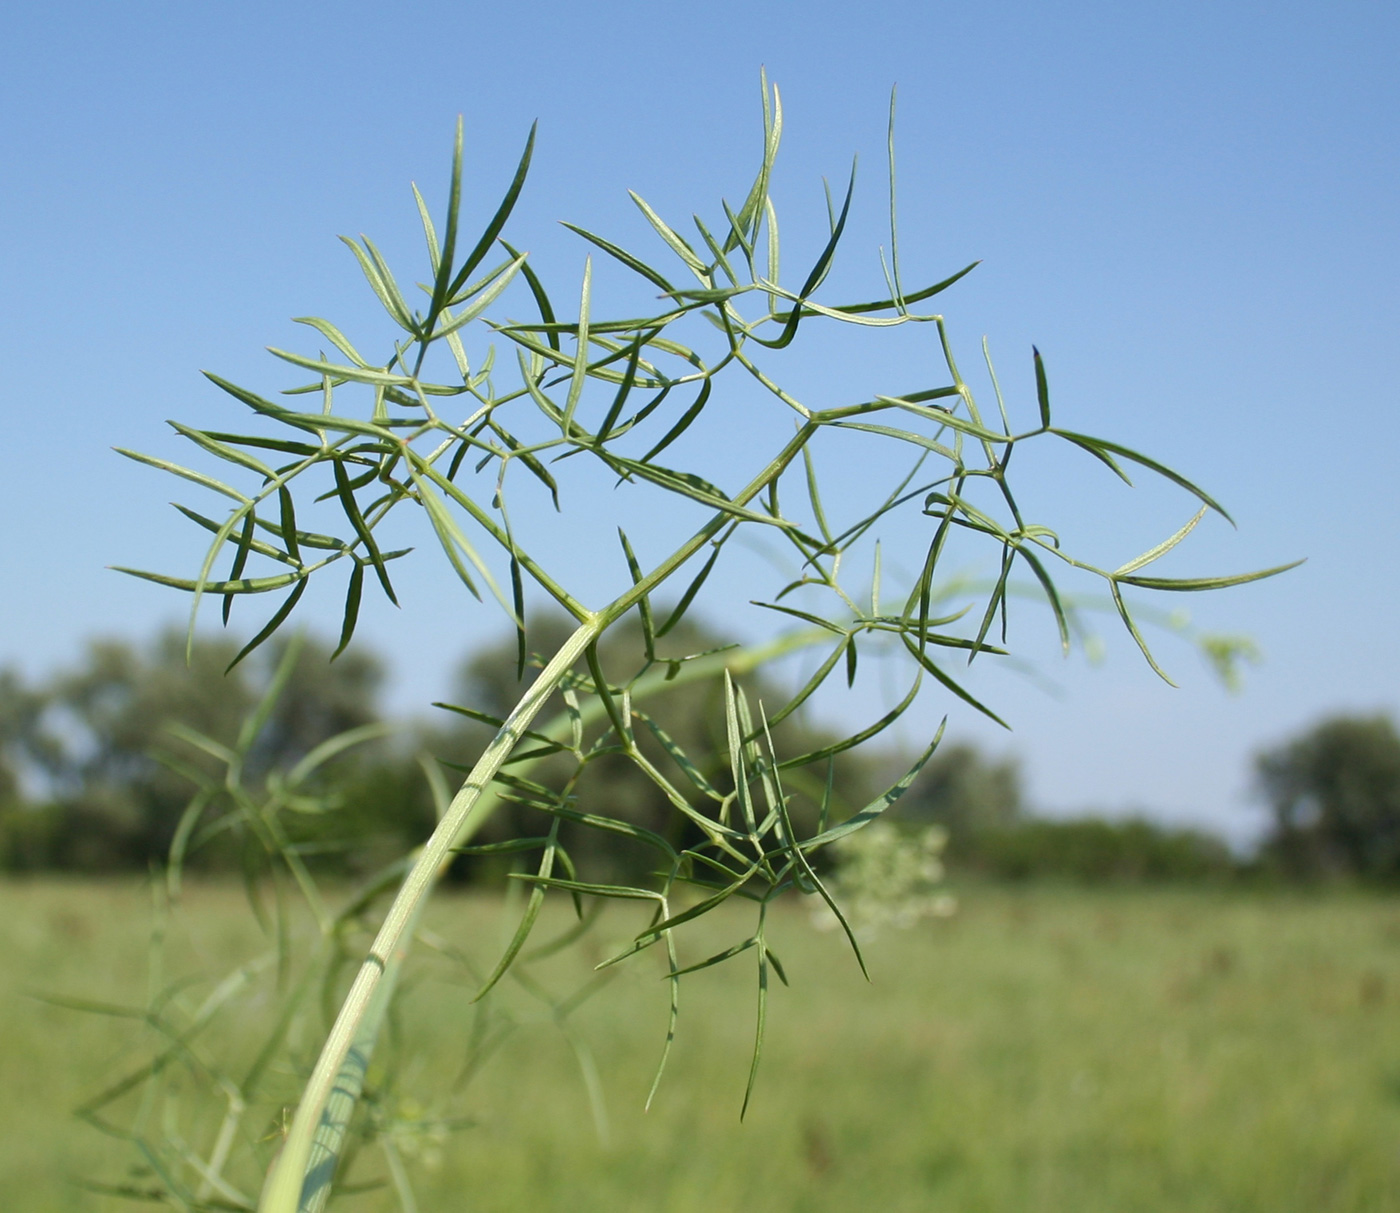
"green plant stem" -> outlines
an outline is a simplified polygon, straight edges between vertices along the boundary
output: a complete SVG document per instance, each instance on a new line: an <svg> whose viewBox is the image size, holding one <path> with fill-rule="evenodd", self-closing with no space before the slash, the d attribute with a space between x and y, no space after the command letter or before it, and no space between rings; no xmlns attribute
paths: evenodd
<svg viewBox="0 0 1400 1213"><path fill-rule="evenodd" d="M478 760L410 869L341 1007L303 1094L282 1151L270 1172L259 1206L263 1213L314 1213L329 1191L344 1125L330 1120L328 1104L353 1048L353 1088L342 1091L353 1108L378 1028L395 982L385 981L391 962L397 970L431 889L458 846L477 801L563 677L611 621L600 615L584 623L573 633L526 692ZM323 1128L336 1138L334 1150L325 1142L313 1161L313 1148Z"/></svg>

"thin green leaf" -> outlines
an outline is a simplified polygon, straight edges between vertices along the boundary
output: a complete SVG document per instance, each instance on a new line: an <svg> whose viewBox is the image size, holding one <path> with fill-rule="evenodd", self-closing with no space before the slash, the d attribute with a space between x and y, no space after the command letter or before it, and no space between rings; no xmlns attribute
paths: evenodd
<svg viewBox="0 0 1400 1213"><path fill-rule="evenodd" d="M794 608L774 603L767 603L756 600L750 600L752 605L782 613L812 624L840 636L849 637L848 629L814 614Z"/></svg>
<svg viewBox="0 0 1400 1213"><path fill-rule="evenodd" d="M713 568L719 556L721 548L719 544L715 543L709 556L697 575L690 583L668 618L656 632L657 637L665 636L681 621Z"/></svg>
<svg viewBox="0 0 1400 1213"><path fill-rule="evenodd" d="M679 969L673 974L666 974L668 978L672 976L678 977L697 972L721 963L743 953L756 945L759 941L754 937L750 937L738 943L733 945L703 960Z"/></svg>
<svg viewBox="0 0 1400 1213"><path fill-rule="evenodd" d="M315 359L274 347L267 347L269 353L287 362L312 370L321 375L340 381L360 383L376 386L413 387L417 382L410 376L392 373L382 369L334 364L321 359Z"/></svg>
<svg viewBox="0 0 1400 1213"><path fill-rule="evenodd" d="M753 1053L740 1116L741 1122L746 1115L752 1096L761 1059L763 1042L765 1034L768 984L768 968L766 947L760 946L758 950L758 981L757 1018Z"/></svg>
<svg viewBox="0 0 1400 1213"><path fill-rule="evenodd" d="M1068 654L1070 647L1070 634L1067 616L1056 587L1048 572L1038 558L1023 546L1017 546L1017 553L1030 567L1039 582L1056 619L1062 651Z"/></svg>
<svg viewBox="0 0 1400 1213"><path fill-rule="evenodd" d="M295 317L293 322L307 325L314 328L329 340L357 367L363 369L371 369L370 365L337 327L330 322L318 317Z"/></svg>
<svg viewBox="0 0 1400 1213"><path fill-rule="evenodd" d="M281 532L286 549L286 553L289 558L299 563L301 562L293 499L291 493L284 484L279 489L279 500Z"/></svg>
<svg viewBox="0 0 1400 1213"><path fill-rule="evenodd" d="M925 670L955 695L988 718L1008 729L1011 727L999 716L973 696L935 663L906 635L901 634L901 638L906 648Z"/></svg>
<svg viewBox="0 0 1400 1213"><path fill-rule="evenodd" d="M434 281L424 331L431 335L436 320L448 302L459 220L461 195L463 132L463 120L459 114L455 130L446 224L443 245L440 252L433 247L437 242L425 208L422 213L426 232L429 238L430 254L434 271Z"/></svg>
<svg viewBox="0 0 1400 1213"><path fill-rule="evenodd" d="M653 734L659 743L698 791L714 800L719 801L724 799L680 746L654 719L639 709L634 709L634 714Z"/></svg>
<svg viewBox="0 0 1400 1213"><path fill-rule="evenodd" d="M385 561L361 512L349 482L349 477L342 459L337 458L331 461L337 488L337 495L348 520L363 544L386 596L397 606L397 600L385 566Z"/></svg>
<svg viewBox="0 0 1400 1213"><path fill-rule="evenodd" d="M351 641L356 626L363 588L364 563L354 558L352 571L349 577L341 631L337 646L331 656L332 661L343 652Z"/></svg>
<svg viewBox="0 0 1400 1213"><path fill-rule="evenodd" d="M203 432L170 419L167 424L177 432L216 457L254 471L269 480L274 479L275 474L269 466L262 461L235 448L217 440Z"/></svg>
<svg viewBox="0 0 1400 1213"><path fill-rule="evenodd" d="M226 593L247 594L265 593L284 588L306 576L306 570L259 578L244 578L237 581L202 581L195 579L178 578L122 566L109 566L114 570L159 584L189 592L199 589L203 592L217 595Z"/></svg>
<svg viewBox="0 0 1400 1213"><path fill-rule="evenodd" d="M1172 592L1191 592L1213 590L1240 585L1278 575L1303 564L1303 559L1286 564L1250 573L1228 576L1201 578L1159 578L1115 575L1112 581L1141 588Z"/></svg>
<svg viewBox="0 0 1400 1213"><path fill-rule="evenodd" d="M1114 604L1124 624L1152 670L1168 684L1175 687L1177 685L1160 667L1137 627L1123 599L1116 580L1110 579L1109 584Z"/></svg>
<svg viewBox="0 0 1400 1213"><path fill-rule="evenodd" d="M1204 506L1182 527L1166 540L1126 563L1116 570L1113 575L1116 578L1133 572L1155 561L1178 545L1196 526L1206 514L1208 508Z"/></svg>
<svg viewBox="0 0 1400 1213"><path fill-rule="evenodd" d="M512 282L515 276L525 265L525 255L523 254L503 269L473 301L471 305L444 324L438 327L433 338L446 337L457 332L483 314L486 310Z"/></svg>
<svg viewBox="0 0 1400 1213"><path fill-rule="evenodd" d="M1033 354L1039 410L1042 427L1048 430L1051 425L1051 413L1048 383L1042 357L1038 349L1033 346Z"/></svg>
<svg viewBox="0 0 1400 1213"><path fill-rule="evenodd" d="M1234 520L1222 506L1195 484L1166 466L1139 453L1115 443L1062 429L1054 428L1049 431L1096 455L1117 471L1116 465L1107 457L1112 454L1129 460L1147 468L1189 492L1204 504L1218 513L1234 526Z"/></svg>
<svg viewBox="0 0 1400 1213"><path fill-rule="evenodd" d="M851 643L851 636L844 633L841 642L835 646L831 652L804 686L783 708L769 718L770 725L777 725L795 711L820 687Z"/></svg>
<svg viewBox="0 0 1400 1213"><path fill-rule="evenodd" d="M854 163L840 216L832 228L830 237L796 297L797 305L787 316L782 333L775 339L770 341L754 336L756 341L771 348L785 348L795 337L799 323L807 309L805 305L812 292L818 288L828 273L848 217L855 181L855 167Z"/></svg>
<svg viewBox="0 0 1400 1213"><path fill-rule="evenodd" d="M702 283L708 285L707 267L685 240L680 236L635 192L628 190L629 195L654 229L662 239L688 267Z"/></svg>
<svg viewBox="0 0 1400 1213"><path fill-rule="evenodd" d="M592 679L593 689L603 706L619 741L626 744L630 735L627 725L621 715L608 682L602 670L595 641L585 649L585 656Z"/></svg>
<svg viewBox="0 0 1400 1213"><path fill-rule="evenodd" d="M251 498L213 478L169 461L149 456L125 448L115 447L116 452L135 461L170 473L220 493L244 505L250 504Z"/></svg>
<svg viewBox="0 0 1400 1213"><path fill-rule="evenodd" d="M225 670L226 674L271 636L287 618L296 605L309 583L309 577L305 577L296 584L292 592L260 631L236 655Z"/></svg>
<svg viewBox="0 0 1400 1213"><path fill-rule="evenodd" d="M542 283L526 259L521 261L521 271L526 280L546 328L546 336L552 348L557 351L561 349L559 335L553 328L556 322L555 314L548 296ZM501 240L502 247L513 257L518 258L522 255L506 241Z"/></svg>
<svg viewBox="0 0 1400 1213"><path fill-rule="evenodd" d="M838 428L855 430L876 434L917 445L942 456L955 464L960 462L958 455L954 450L935 440L915 432L873 424L844 421L837 421L830 424Z"/></svg>
<svg viewBox="0 0 1400 1213"><path fill-rule="evenodd" d="M591 257L586 258L580 298L576 353L560 429L566 439L571 436L572 420L583 390L588 370L589 337L588 330L592 270Z"/></svg>
<svg viewBox="0 0 1400 1213"><path fill-rule="evenodd" d="M622 248L585 229L567 221L563 221L562 225L577 234L660 288L663 292L670 294L676 289L662 274Z"/></svg>
<svg viewBox="0 0 1400 1213"><path fill-rule="evenodd" d="M711 378L705 378L695 400L692 404L675 424L642 458L642 462L648 463L684 433L703 410L711 394L712 382Z"/></svg>
<svg viewBox="0 0 1400 1213"><path fill-rule="evenodd" d="M921 302L946 290L978 266L981 261L975 261L949 277L929 287L904 295L903 300L905 305ZM889 309L898 307L893 297L884 299L856 304L833 306L828 310L839 313L860 314ZM789 322L793 313L775 313L773 319L779 322Z"/></svg>
<svg viewBox="0 0 1400 1213"><path fill-rule="evenodd" d="M786 759L776 764L779 771L799 767L828 758L857 746L886 729L902 716L915 699L921 686L921 678L916 678L914 684L904 698L892 709L872 725L844 739L795 758Z"/></svg>
<svg viewBox="0 0 1400 1213"><path fill-rule="evenodd" d="M903 776L849 819L801 843L802 850L808 852L814 851L854 832L875 820L896 802L907 790L941 743L947 723L946 715L941 722L933 740Z"/></svg>
<svg viewBox="0 0 1400 1213"><path fill-rule="evenodd" d="M357 242L342 235L341 240L353 253L366 279L374 293L396 324L415 336L417 332L406 304L391 277L387 282L381 269L386 269L367 240L364 249Z"/></svg>
<svg viewBox="0 0 1400 1213"><path fill-rule="evenodd" d="M730 251L738 245L743 245L746 253L751 253L752 240L749 231L756 232L760 209L769 196L769 181L781 140L782 128L782 111L780 95L776 85L772 86L771 103L766 73L761 69L761 87L763 98L764 146L760 170L738 215L731 217L731 232L724 245L725 251Z"/></svg>
<svg viewBox="0 0 1400 1213"><path fill-rule="evenodd" d="M643 632L644 653L648 662L655 661L655 631L652 613L648 596L644 594L639 599L637 605ZM629 573L635 586L643 581L643 574L639 563L624 531L619 527L618 532L628 566Z"/></svg>
<svg viewBox="0 0 1400 1213"><path fill-rule="evenodd" d="M241 578L252 545L255 520L255 515L251 510L245 517L244 524L236 548L234 560L230 570L229 580L236 581ZM222 618L224 625L228 623L234 595L226 594L223 599ZM216 535L221 532L221 527L215 531Z"/></svg>
<svg viewBox="0 0 1400 1213"><path fill-rule="evenodd" d="M531 128L525 147L513 178L501 203L492 217L475 247L465 261L449 289L449 299L455 298L456 294L469 279L472 272L497 240L515 205L529 171L537 130L536 122Z"/></svg>
<svg viewBox="0 0 1400 1213"><path fill-rule="evenodd" d="M537 920L545 898L545 889L553 883L550 879L557 848L558 821L552 825L548 841L541 858L538 875L530 880L534 884L521 920L501 957L471 1001L478 1002L489 993L505 974L526 942ZM520 878L523 874L509 873L513 877Z"/></svg>

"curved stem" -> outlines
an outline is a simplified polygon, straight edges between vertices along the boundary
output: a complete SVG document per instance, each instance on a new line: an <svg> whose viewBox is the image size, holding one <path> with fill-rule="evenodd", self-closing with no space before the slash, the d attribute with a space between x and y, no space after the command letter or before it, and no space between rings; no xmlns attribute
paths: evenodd
<svg viewBox="0 0 1400 1213"><path fill-rule="evenodd" d="M472 769L408 873L344 1001L303 1094L284 1146L268 1177L259 1205L260 1213L315 1213L328 1196L346 1124L358 1096L378 1027L394 985L393 980L429 894L463 834L480 797L565 674L611 621L604 616L593 616L572 634L524 695Z"/></svg>

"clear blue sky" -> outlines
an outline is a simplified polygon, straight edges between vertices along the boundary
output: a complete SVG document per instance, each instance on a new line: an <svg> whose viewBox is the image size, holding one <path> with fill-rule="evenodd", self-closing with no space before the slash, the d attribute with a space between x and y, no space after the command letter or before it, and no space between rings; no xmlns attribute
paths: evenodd
<svg viewBox="0 0 1400 1213"><path fill-rule="evenodd" d="M798 244L822 222L819 176L842 177L854 150L864 153L863 204L850 247L866 273L879 229L887 90L900 85L901 241L907 276L931 280L978 257L985 263L942 304L970 362L983 332L1023 400L1030 343L1045 352L1063 422L1154 452L1218 493L1241 525L1205 527L1177 567L1215 573L1310 558L1286 578L1188 604L1206 626L1252 633L1267 657L1236 698L1217 689L1187 650L1165 647L1182 689L1159 684L1115 637L1101 669L1042 660L1066 691L1058 700L1013 684L999 688L1017 731L1007 740L962 717L952 730L1022 755L1034 800L1051 810L1140 808L1244 835L1252 817L1244 792L1250 753L1330 711L1400 707L1396 356L1400 323L1400 9L1392 3L999 3L470 5L57 3L0 13L0 224L6 251L0 298L7 473L0 480L0 659L37 673L71 658L92 633L144 634L184 608L171 594L104 570L112 562L183 570L195 559L196 538L166 505L173 486L110 453L114 444L176 455L164 418L231 426L236 415L197 374L201 367L272 390L285 381L261 347L308 344L289 316L311 313L369 324L358 275L335 235L369 231L400 261L418 256L409 180L440 198L454 117L467 119L470 194L483 209L507 177L531 119L541 119L535 170L517 219L536 257L571 276L582 257L553 219L636 236L628 187L678 215L742 193L754 159L759 64L783 89L787 126L780 185ZM408 706L439 694L460 651L500 627L496 617L440 604L447 584L423 573L402 616L376 608L365 621L370 642L405 635L396 700ZM1045 487L1090 546L1128 558L1185 519L1185 501L1092 496L1079 472ZM311 605L329 625L334 602Z"/></svg>

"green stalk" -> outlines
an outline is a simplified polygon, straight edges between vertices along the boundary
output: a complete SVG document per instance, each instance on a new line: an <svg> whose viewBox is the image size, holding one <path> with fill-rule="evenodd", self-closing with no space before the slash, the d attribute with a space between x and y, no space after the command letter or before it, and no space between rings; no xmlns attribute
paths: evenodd
<svg viewBox="0 0 1400 1213"><path fill-rule="evenodd" d="M472 769L408 873L344 1001L303 1094L281 1153L270 1171L259 1204L260 1213L318 1213L328 1196L345 1128L360 1091L380 1025L392 996L395 978L433 885L459 845L477 802L551 694L587 648L611 622L604 616L593 616L572 634L524 695Z"/></svg>

